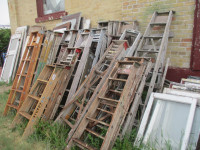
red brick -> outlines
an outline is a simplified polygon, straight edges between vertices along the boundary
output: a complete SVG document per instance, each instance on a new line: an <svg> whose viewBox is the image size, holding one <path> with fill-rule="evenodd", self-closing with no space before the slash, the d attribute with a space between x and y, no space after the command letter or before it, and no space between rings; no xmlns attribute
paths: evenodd
<svg viewBox="0 0 200 150"><path fill-rule="evenodd" d="M182 39L182 42L192 42L192 38L188 38L190 39Z"/></svg>

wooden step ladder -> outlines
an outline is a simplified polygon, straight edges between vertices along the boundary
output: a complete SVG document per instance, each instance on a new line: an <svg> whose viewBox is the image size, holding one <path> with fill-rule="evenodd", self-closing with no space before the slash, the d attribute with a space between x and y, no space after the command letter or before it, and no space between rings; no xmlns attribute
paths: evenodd
<svg viewBox="0 0 200 150"><path fill-rule="evenodd" d="M21 107L17 113L13 121L12 126L13 127L19 124L24 120L22 119L28 119L28 123L24 131L23 136L24 137L26 137L33 133L34 129L34 125L36 125L36 124L41 117L46 107L46 106L50 100L50 97L55 87L59 80L63 80L62 79L63 74L66 74L68 70L51 65L46 65L37 79L35 83L31 89L29 93Z"/></svg>
<svg viewBox="0 0 200 150"><path fill-rule="evenodd" d="M154 91L158 91L160 87L162 89L163 79L164 81L163 76L165 79L165 73L163 73L163 70L166 52L167 50L168 40L170 36L170 27L172 20L172 19L174 12L172 11L167 11L169 12L164 12L160 13L155 11L150 22L148 25L143 37L136 51L135 56L136 57L147 57L151 58L152 62L152 68L150 63L148 69L146 73L146 77L144 78L143 79L139 87L137 92L138 94L134 99L134 103L133 103L130 111L123 128L122 134L123 136L127 133L128 135L131 131L133 126L134 127L138 128L150 96L150 94ZM147 93L145 97L146 98L142 97L142 92L143 94L144 89L147 89Z"/></svg>
<svg viewBox="0 0 200 150"><path fill-rule="evenodd" d="M115 141L121 126L125 118L132 100L132 99L136 92L139 83L141 79L146 66L143 58L139 59L136 59L140 61L119 61L114 67L99 92L97 96L80 122L76 130L72 129L68 135L67 144L68 142L67 149L71 149L74 145L82 149L98 149L96 148L105 149L111 149ZM94 139L99 141L98 146L100 147L93 147L93 145L90 145L90 140L88 137L89 135Z"/></svg>
<svg viewBox="0 0 200 150"><path fill-rule="evenodd" d="M15 109L18 111L26 97L29 91L34 74L40 51L41 45L43 41L44 34L42 32L32 32L30 36L29 41L26 47L23 57L21 61L11 89L7 102L4 112L4 115L7 115L7 113L10 107L11 108Z"/></svg>

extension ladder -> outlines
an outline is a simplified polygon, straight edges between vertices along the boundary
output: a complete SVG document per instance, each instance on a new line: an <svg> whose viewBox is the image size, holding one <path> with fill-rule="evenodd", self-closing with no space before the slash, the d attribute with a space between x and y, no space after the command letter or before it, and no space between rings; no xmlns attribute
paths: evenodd
<svg viewBox="0 0 200 150"><path fill-rule="evenodd" d="M164 12L160 13L155 11L150 22L148 26L138 47L134 56L137 57L150 57L153 63L152 70L151 72L151 66L149 65L146 75L137 92L139 94L134 98L134 102L132 106L126 121L122 130L122 134L125 135L125 133L130 133L132 129L133 126L138 127L141 120L147 104L151 93L155 90L159 90L159 88L162 88L163 81L162 76L165 78L165 73L163 73L164 62L167 48L168 40L170 36L170 27L172 20L173 15L174 11L170 11L168 12ZM145 97L146 98L142 97L142 92L143 94L144 89L147 89L147 93ZM135 118L140 118L139 120Z"/></svg>
<svg viewBox="0 0 200 150"><path fill-rule="evenodd" d="M74 145L82 149L95 149L99 148L103 150L111 149L116 139L121 126L125 118L132 100L132 99L136 92L139 83L141 79L146 66L144 64L144 58L136 58L135 61L130 61L128 60L124 61L120 61L115 65L110 74L103 85L94 101L93 101L91 105L78 126L76 130L72 130L68 135L67 144L68 142L67 149L71 149ZM90 140L89 136L93 138L93 140L98 141L98 147L94 147L90 144Z"/></svg>
<svg viewBox="0 0 200 150"><path fill-rule="evenodd" d="M48 65L46 65L37 79L37 80L31 89L28 95L23 104L17 113L13 121L12 125L13 127L17 125L15 124L20 124L23 120L23 118L28 119L28 123L24 131L23 136L24 137L26 137L33 133L34 129L34 125L36 125L36 124L41 117L46 107L46 106L50 99L51 94L53 91L56 85L59 80L62 80L62 75L67 73L67 70L62 68L58 68L54 66Z"/></svg>
<svg viewBox="0 0 200 150"><path fill-rule="evenodd" d="M34 74L40 51L40 50L44 35L43 33L36 32L32 32L30 36L29 41L26 47L23 57L21 61L14 80L7 102L4 112L4 115L7 115L9 108L13 108L17 110L18 111L26 97L29 91Z"/></svg>

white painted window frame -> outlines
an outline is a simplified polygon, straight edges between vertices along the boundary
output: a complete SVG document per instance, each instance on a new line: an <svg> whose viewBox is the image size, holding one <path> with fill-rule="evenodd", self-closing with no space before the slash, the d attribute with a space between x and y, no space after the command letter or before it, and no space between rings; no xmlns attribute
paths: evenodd
<svg viewBox="0 0 200 150"><path fill-rule="evenodd" d="M134 144L137 146L139 146L144 135L145 130L147 126L148 120L149 119L151 110L155 99L161 99L161 100L174 102L181 103L190 104L190 111L189 113L187 122L185 132L183 137L183 141L181 146L181 150L186 150L189 140L190 134L192 127L193 120L194 118L197 101L197 99L195 98L180 96L167 94L159 93L152 93L149 100L148 104L143 117L139 130ZM146 137L147 139L149 138L147 137ZM149 131L150 133L150 130Z"/></svg>
<svg viewBox="0 0 200 150"><path fill-rule="evenodd" d="M21 37L21 34L16 34L12 35L12 36L10 40L10 42L6 56L5 62L4 63L1 75L1 81L3 81L8 82L12 74L15 61L19 50L19 46ZM18 39L18 40L15 47L16 49L12 51L11 52L10 48L12 44L12 41L16 40L14 39ZM13 54L13 60L12 58L11 66L7 66L8 57L12 56ZM4 78L3 78L5 71L6 68L4 67L8 67L10 68L8 73L8 77Z"/></svg>

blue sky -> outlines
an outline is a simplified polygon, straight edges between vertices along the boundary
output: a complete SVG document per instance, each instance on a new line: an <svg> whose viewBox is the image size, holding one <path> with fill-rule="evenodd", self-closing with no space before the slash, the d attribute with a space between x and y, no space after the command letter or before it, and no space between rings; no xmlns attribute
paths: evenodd
<svg viewBox="0 0 200 150"><path fill-rule="evenodd" d="M9 15L8 8L7 0L0 0L0 24L3 25L10 25Z"/></svg>

